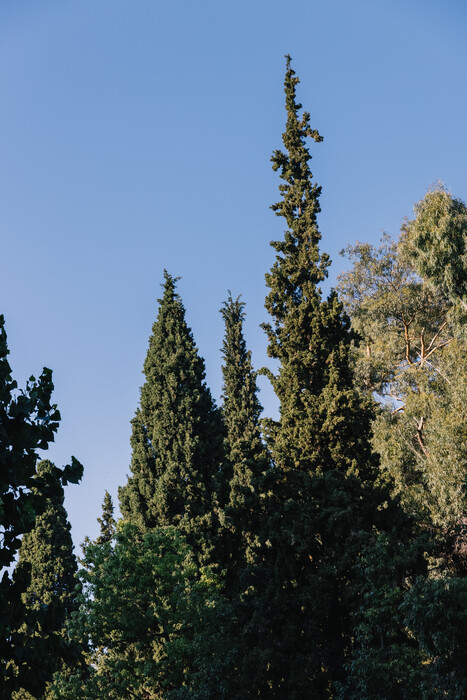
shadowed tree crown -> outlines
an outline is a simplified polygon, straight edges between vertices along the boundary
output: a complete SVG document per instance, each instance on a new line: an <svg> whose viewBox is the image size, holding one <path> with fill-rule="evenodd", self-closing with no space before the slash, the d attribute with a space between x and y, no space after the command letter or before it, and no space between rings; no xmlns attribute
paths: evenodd
<svg viewBox="0 0 467 700"><path fill-rule="evenodd" d="M13 632L21 626L25 613L21 596L29 582L28 571L16 568L13 577L8 569L13 562L21 543L20 536L33 528L36 518L47 506L47 496L59 492L61 485L71 481L75 483L81 478L83 467L73 456L70 464L61 469L54 468L57 478L52 485L37 476L38 450L46 450L53 440L60 421L60 413L51 401L53 386L51 369L44 368L38 380L31 376L22 392L18 390L17 383L12 377L8 357L9 353L3 315L0 315L0 568L1 572L0 593L0 677L3 681L2 689L14 689L21 680L10 673L19 659L25 660L23 679L26 684L29 680L43 682L43 666L40 662L41 652L30 645L25 648L23 639ZM26 657L39 659L38 667L30 674L27 667ZM10 660L14 664L8 669Z"/></svg>
<svg viewBox="0 0 467 700"><path fill-rule="evenodd" d="M66 641L65 624L71 613L78 608L78 593L77 564L73 549L70 525L64 503L64 489L60 482L60 471L48 459L38 463L37 472L40 489L33 487L33 491L48 492L45 511L37 516L33 529L24 535L19 552L18 571L30 570L30 582L22 598L26 613L22 624L16 632L23 638L24 649L34 639L34 656L29 662L30 666L27 674L24 657L19 668L20 678L24 677L23 687L37 694L43 689L46 680L51 681L54 672L60 669L64 661L73 662L80 650ZM35 664L40 664L40 674L36 671Z"/></svg>

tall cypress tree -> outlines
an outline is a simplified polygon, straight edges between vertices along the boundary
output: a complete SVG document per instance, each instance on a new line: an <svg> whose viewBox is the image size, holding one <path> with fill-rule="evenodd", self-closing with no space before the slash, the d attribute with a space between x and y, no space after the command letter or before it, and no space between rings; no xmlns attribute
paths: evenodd
<svg viewBox="0 0 467 700"><path fill-rule="evenodd" d="M144 365L145 382L141 390L140 405L132 422L133 429L131 440L133 451L131 467L132 474L126 486L119 489L122 516L147 530L160 526L174 525L184 532L199 554L209 549L209 531L213 526L213 514L220 482L223 446L223 431L219 413L204 380L205 376L204 361L199 355L190 329L185 320L185 309L176 290L176 279L164 271L163 293Z"/></svg>
<svg viewBox="0 0 467 700"><path fill-rule="evenodd" d="M349 362L350 337L349 323L335 292L323 301L319 284L326 278L329 258L319 250L320 234L317 223L321 188L312 181L306 137L319 142L323 139L310 125L310 117L296 100L296 86L299 81L291 67L288 55L285 82L287 122L283 140L285 151L276 150L272 157L273 169L279 171L283 183L279 187L283 199L271 208L288 223L284 239L270 243L277 252L276 260L266 280L270 290L265 304L273 322L263 325L268 336L268 355L280 362L277 374L268 373L280 402L280 419L267 424L275 468L269 471L268 502L269 517L263 539L269 550L269 569L263 595L264 617L269 619L262 637L266 639L269 675L268 685L273 698L331 697L333 684L344 681L345 664L352 642L352 571L374 525L383 526L384 517L378 507L386 498L385 493L376 487L377 465L369 444L371 412L354 389Z"/></svg>
<svg viewBox="0 0 467 700"><path fill-rule="evenodd" d="M261 478L269 464L268 454L261 437L260 418L262 408L257 395L256 373L253 369L251 361L251 353L247 348L243 333L244 305L239 299L233 300L231 294L220 310L225 323L225 335L222 349L223 361L222 371L224 381L222 398L223 402L222 411L226 432L225 442L226 452L226 459L230 469L230 479L228 499L225 509L225 521L231 533L233 549L231 553L230 574L238 563L251 557L257 538Z"/></svg>
<svg viewBox="0 0 467 700"><path fill-rule="evenodd" d="M30 570L30 583L22 598L26 612L25 620L16 633L22 637L24 648L33 647L36 651L32 663L27 654L18 664L19 679L26 677L28 681L23 684L23 689L38 695L42 693L47 678L51 682L54 672L60 669L64 663L75 661L80 650L67 641L65 633L65 624L71 613L77 609L77 563L73 551L71 528L64 505L64 490L59 480L60 472L50 461L44 460L38 464L37 472L41 486L34 489L46 494L46 508L36 519L33 529L24 535L19 553L18 570Z"/></svg>
<svg viewBox="0 0 467 700"><path fill-rule="evenodd" d="M229 685L229 697L238 698L253 696L260 684L258 680L262 663L262 647L260 638L262 627L262 611L260 602L262 586L262 550L260 536L263 526L263 482L270 465L270 457L261 435L261 405L258 399L257 374L252 368L251 353L247 348L243 333L244 305L239 299L233 300L230 294L221 311L225 324L225 333L222 350L223 358L223 404L222 409L226 432L225 442L226 458L230 471L230 481L227 501L223 511L223 565L227 568L226 593L230 606L229 614L233 623L231 630L234 672Z"/></svg>

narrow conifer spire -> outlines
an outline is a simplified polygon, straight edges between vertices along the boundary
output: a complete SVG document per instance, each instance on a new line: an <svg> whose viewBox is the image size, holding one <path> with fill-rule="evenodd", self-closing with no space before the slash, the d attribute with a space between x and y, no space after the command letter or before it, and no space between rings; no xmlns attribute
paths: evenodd
<svg viewBox="0 0 467 700"><path fill-rule="evenodd" d="M100 534L96 540L96 544L100 545L111 541L115 533L116 527L116 522L114 518L114 508L111 496L106 489L102 507L102 517L97 519L100 526Z"/></svg>
<svg viewBox="0 0 467 700"><path fill-rule="evenodd" d="M256 373L253 369L251 361L251 353L247 348L243 333L244 303L238 298L234 301L229 291L228 300L223 304L221 311L225 324L225 333L222 350L223 360L222 372L224 381L222 398L223 402L222 411L226 430L225 445L227 462L229 466L231 475L225 511L225 523L231 531L233 546L231 565L235 565L240 560L248 558L248 551L256 539L257 521L259 514L259 498L260 482L263 474L269 465L267 451L261 437L260 418L262 408L257 395Z"/></svg>
<svg viewBox="0 0 467 700"><path fill-rule="evenodd" d="M306 142L311 136L318 144L322 139L317 130L310 127L310 114L304 111L300 117L301 104L296 100L296 86L300 81L291 67L291 59L288 55L284 85L287 120L283 137L284 151L276 150L272 157L273 169L279 171L283 184L278 185L283 199L271 207L276 214L284 218L288 227L283 240L270 243L278 254L270 273L266 274L266 282L270 290L264 303L273 321L262 325L268 336L268 354L280 362L277 376L268 373L280 402L280 419L279 423L269 422L268 428L273 437L275 462L282 467L317 472L338 466L330 454L329 445L337 439L334 422L323 415L332 407L322 401L322 393L338 373L341 390L353 392L348 356L350 344L349 322L336 295L332 293L327 300L323 300L319 285L327 276L329 257L319 250L320 234L317 221L321 188L314 182L309 163L311 157ZM339 441L344 459L339 468L356 469L356 461L361 460L362 430L368 431L368 416L355 436L344 429L344 412L338 421L349 439ZM356 443L356 451L350 448Z"/></svg>
<svg viewBox="0 0 467 700"><path fill-rule="evenodd" d="M248 697L255 694L256 686L254 679L259 661L256 615L263 616L259 605L257 586L262 554L260 536L264 526L263 495L263 480L270 466L269 454L262 440L260 416L262 408L258 399L257 374L252 367L251 353L247 348L243 332L244 312L244 303L238 298L234 300L230 293L220 311L225 322L225 332L222 350L223 359L222 372L223 376L222 411L226 432L224 444L230 479L226 490L225 505L221 512L220 545L219 549L222 568L226 570L225 591L230 607L229 617L232 625L231 638L235 640L232 648L235 668L235 682L238 693L231 697Z"/></svg>
<svg viewBox="0 0 467 700"><path fill-rule="evenodd" d="M222 444L223 432L220 416L205 382L204 361L199 355L190 329L185 321L185 309L176 290L176 279L164 271L163 297L159 301L158 315L153 327L144 367L145 382L141 390L140 405L132 422L133 429L131 440L133 451L131 467L132 475L125 486L118 490L123 517L147 529L174 524L187 534L196 529L194 523L209 517L215 504L223 448Z"/></svg>
<svg viewBox="0 0 467 700"><path fill-rule="evenodd" d="M262 407L257 397L258 390L256 380L256 373L253 369L251 361L251 351L247 350L243 333L244 311L245 304L238 298L234 301L229 291L228 300L222 305L221 312L225 325L225 333L222 350L223 360L222 372L224 381L222 398L223 402L223 414L227 432L226 440L230 460L233 465L239 465L244 460L254 459L259 455L264 458L264 449L260 435L260 418Z"/></svg>

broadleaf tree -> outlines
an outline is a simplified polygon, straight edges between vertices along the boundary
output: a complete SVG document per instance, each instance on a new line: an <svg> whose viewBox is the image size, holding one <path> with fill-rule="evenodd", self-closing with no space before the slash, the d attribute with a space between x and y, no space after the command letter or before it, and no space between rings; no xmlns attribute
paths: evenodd
<svg viewBox="0 0 467 700"><path fill-rule="evenodd" d="M345 249L354 266L340 277L339 288L358 338L354 353L357 384L364 393L378 398L381 407L374 425L374 445L380 456L382 469L391 475L395 493L399 496L406 511L426 526L443 531L446 535L464 525L466 502L465 488L467 467L465 416L467 378L465 371L467 350L457 302L443 281L437 288L433 280L422 279L413 265L413 237L425 229L426 247L424 254L427 259L437 255L430 248L434 233L427 227L436 225L436 217L426 215L432 208L439 209L443 203L443 227L447 230L457 226L446 221L450 211L458 219L459 200L451 207L446 204L447 192L443 189L429 192L423 201L415 206L416 219L403 225L400 239L392 241L387 235L379 247L360 243ZM459 545L459 539L454 537L454 547Z"/></svg>
<svg viewBox="0 0 467 700"><path fill-rule="evenodd" d="M409 697L464 697L466 690L465 664L466 660L459 617L464 604L467 555L466 477L467 473L466 432L467 387L465 330L462 319L461 273L465 206L440 187L429 191L425 198L414 207L415 218L405 223L398 241L385 236L380 248L360 243L347 249L354 266L341 276L339 287L356 331L354 355L356 382L362 392L378 398L380 406L374 425L373 445L379 454L382 472L391 476L393 494L400 498L402 506L430 536L427 548L428 576L417 578L396 609L417 645L420 658L419 679ZM376 678L381 678L377 655L365 653L353 660L353 697L360 697L377 688ZM360 639L371 634L371 617L359 626ZM376 591L370 590L372 602L383 595L384 584L382 580ZM442 269L436 265L442 259Z"/></svg>
<svg viewBox="0 0 467 700"><path fill-rule="evenodd" d="M467 207L461 199L452 196L443 185L437 185L429 190L424 198L415 205L415 218L407 221L403 228L403 246L414 268L420 276L435 288L438 293L447 294L453 302L459 304L464 313L467 312Z"/></svg>
<svg viewBox="0 0 467 700"><path fill-rule="evenodd" d="M222 605L221 582L211 566L201 567L193 550L177 529L171 526L157 527L147 531L129 521L120 521L113 539L100 544L89 541L85 547L80 576L83 586L80 606L68 626L69 635L78 644L87 644L87 667L77 666L72 673L57 674L52 687L53 698L65 700L98 700L103 697L180 700L212 697L227 698L223 681L225 667L229 665L228 649L224 651L223 630L218 624L217 606Z"/></svg>

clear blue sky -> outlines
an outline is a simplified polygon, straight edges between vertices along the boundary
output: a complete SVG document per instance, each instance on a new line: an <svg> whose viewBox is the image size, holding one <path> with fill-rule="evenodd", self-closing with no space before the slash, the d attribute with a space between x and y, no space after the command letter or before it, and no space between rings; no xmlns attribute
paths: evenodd
<svg viewBox="0 0 467 700"><path fill-rule="evenodd" d="M467 199L467 5L461 0L342 0L281 2L274 0L203 1L113 0L4 0L0 5L0 312L5 315L13 372L21 384L45 365L52 368L62 423L49 457L61 466L74 454L86 466L82 485L68 487L66 502L76 544L97 533L97 520L105 488L116 498L118 485L125 483L130 457L130 420L137 406L147 342L156 313L163 268L182 277L179 287L194 335L207 367L207 380L216 399L221 392L220 350L223 329L219 310L228 290L242 295L247 305L246 335L256 366L266 364L265 337L258 324L266 320L264 275L274 260L268 241L282 235L283 224L268 208L277 198L278 177L270 169L270 152L280 146L284 122L283 96L284 54L290 53L301 82L298 95L325 141L312 147L314 176L323 189L321 218L322 248L332 255L331 283L345 264L337 251L358 239L376 242L383 228L393 235L432 182L442 179L455 195ZM264 379L261 399L269 412L276 406Z"/></svg>

